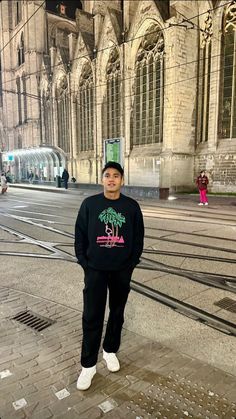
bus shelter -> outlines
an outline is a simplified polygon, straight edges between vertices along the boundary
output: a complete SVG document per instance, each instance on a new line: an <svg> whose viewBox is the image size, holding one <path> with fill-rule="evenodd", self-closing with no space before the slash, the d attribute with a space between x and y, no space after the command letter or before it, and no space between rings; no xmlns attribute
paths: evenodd
<svg viewBox="0 0 236 419"><path fill-rule="evenodd" d="M56 177L61 175L63 170L66 166L66 157L61 149L54 147L45 147L38 147L23 149L18 149L3 153L2 159L3 165L3 170L7 173L9 173L16 182L23 182L32 179L33 181L48 182L56 180Z"/></svg>

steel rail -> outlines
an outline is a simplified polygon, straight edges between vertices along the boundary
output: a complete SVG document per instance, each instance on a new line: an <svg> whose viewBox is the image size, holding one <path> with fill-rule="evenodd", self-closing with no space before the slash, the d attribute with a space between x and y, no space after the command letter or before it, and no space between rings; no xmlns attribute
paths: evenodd
<svg viewBox="0 0 236 419"><path fill-rule="evenodd" d="M152 230L161 232L162 231L166 233L172 233L186 235L200 237L206 239L215 239L219 240L226 241L236 242L236 239L225 237L223 237L211 235L202 234L198 232L189 232L171 229L165 229L154 227L145 226L145 230ZM205 230L206 229L202 230L205 231Z"/></svg>
<svg viewBox="0 0 236 419"><path fill-rule="evenodd" d="M186 245L200 248L204 248L208 249L213 250L224 252L232 253L236 253L236 250L233 250L225 248L221 248L221 247L205 245L206 244L195 243L184 241L166 238L164 237L158 237L150 235L145 235L145 238L148 238L159 241L164 241L181 245Z"/></svg>
<svg viewBox="0 0 236 419"><path fill-rule="evenodd" d="M193 259L197 259L217 261L224 263L236 263L236 259L224 258L212 256L197 255L195 254L185 253L168 251L164 251L153 249L145 249L144 248L143 253L156 255L161 254L159 255L170 256L179 257Z"/></svg>
<svg viewBox="0 0 236 419"><path fill-rule="evenodd" d="M236 336L236 325L230 322L191 305L187 303L181 301L173 297L168 296L168 295L155 290L145 285L141 284L134 280L131 280L131 289L136 292L147 297L167 306L172 309L181 314L215 329L221 332L229 335Z"/></svg>
<svg viewBox="0 0 236 419"><path fill-rule="evenodd" d="M191 271L191 270L169 267L165 264L154 261L144 257L140 258L145 263L137 266L142 269L142 265L145 269L152 270L156 270L176 275L182 277L184 277L199 283L232 292L232 293L236 293L236 277L227 275L212 274L210 273L200 271L200 272Z"/></svg>

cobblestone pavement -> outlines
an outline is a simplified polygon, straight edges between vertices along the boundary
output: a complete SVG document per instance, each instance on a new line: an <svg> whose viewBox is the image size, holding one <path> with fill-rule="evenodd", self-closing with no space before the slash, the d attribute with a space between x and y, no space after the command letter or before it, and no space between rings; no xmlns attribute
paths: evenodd
<svg viewBox="0 0 236 419"><path fill-rule="evenodd" d="M81 312L59 304L21 292L1 287L0 292L0 419L23 418L48 419L46 418L93 419L103 417L116 419L123 418L143 419L148 418L176 419L193 418L236 419L236 377L231 375L188 356L181 354L148 339L124 330L122 343L119 355L121 370L116 373L109 373L102 361L99 361L96 375L90 389L83 393L76 389L76 381L80 367L79 362L81 343ZM55 322L42 331L37 331L26 325L12 319L17 313L27 310L50 319Z"/></svg>

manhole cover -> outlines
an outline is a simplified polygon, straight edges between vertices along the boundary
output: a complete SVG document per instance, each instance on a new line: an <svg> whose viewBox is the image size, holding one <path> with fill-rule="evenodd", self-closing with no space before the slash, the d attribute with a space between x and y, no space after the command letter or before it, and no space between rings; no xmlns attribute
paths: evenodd
<svg viewBox="0 0 236 419"><path fill-rule="evenodd" d="M226 297L214 303L214 305L218 306L219 307L231 312L236 313L236 300L234 300L230 298Z"/></svg>
<svg viewBox="0 0 236 419"><path fill-rule="evenodd" d="M33 311L28 310L19 313L12 318L12 320L15 320L28 326L32 328L37 331L41 331L53 324L56 322L52 320L32 312Z"/></svg>

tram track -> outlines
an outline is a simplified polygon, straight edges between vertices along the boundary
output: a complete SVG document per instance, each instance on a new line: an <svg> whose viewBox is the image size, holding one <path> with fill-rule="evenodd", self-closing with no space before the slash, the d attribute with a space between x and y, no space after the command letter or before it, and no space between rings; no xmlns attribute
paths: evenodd
<svg viewBox="0 0 236 419"><path fill-rule="evenodd" d="M236 324L223 319L208 312L186 303L168 295L147 286L136 281L132 280L131 283L131 288L138 293L154 300L158 302L167 306L177 312L194 320L204 324L209 327L216 329L221 332L232 336L236 336Z"/></svg>
<svg viewBox="0 0 236 419"><path fill-rule="evenodd" d="M211 245L211 246L201 243L202 244L198 243L190 242L182 240L178 240L164 237L158 237L150 235L145 235L145 238L147 238L159 241L173 243L180 245L186 245L190 246L195 247L206 249L214 250L220 252L226 252L234 254L236 254L236 250L226 248L222 248L215 246Z"/></svg>
<svg viewBox="0 0 236 419"><path fill-rule="evenodd" d="M196 272L192 270L189 270L180 268L176 268L172 266L170 267L162 263L143 257L142 258L142 265L145 269L150 270L159 271L175 275L189 279L193 281L201 283L208 286L221 289L232 292L232 293L236 293L236 277L227 275L214 274L200 271Z"/></svg>
<svg viewBox="0 0 236 419"><path fill-rule="evenodd" d="M135 280L131 280L131 289L136 292L167 306L177 312L194 320L204 324L228 335L236 336L236 324L198 308L173 297L140 283ZM147 270L156 270L184 277L193 281L199 282L211 287L223 289L232 293L236 293L236 278L232 276L220 275L203 272L196 272L189 270L171 267L164 264L142 256L142 261L139 268ZM71 262L76 264L76 258L65 251L60 250L56 247L63 244L59 243L44 242L31 237L17 230L1 225L1 229L21 239L18 243L26 243L38 246L50 252L49 255L34 253L0 251L0 255L9 256L29 257L51 259L58 259ZM52 228L53 232L55 231L61 235L73 237L74 235ZM145 249L143 253L149 253L149 249ZM40 225L41 228L46 228L48 226ZM184 253L181 255L187 257ZM36 223L38 228L38 223Z"/></svg>
<svg viewBox="0 0 236 419"><path fill-rule="evenodd" d="M145 249L144 248L143 253L147 254L160 255L178 257L192 259L196 259L208 261L212 261L224 263L236 263L236 259L224 258L212 256L206 255L208 256L203 255L199 255L187 253L169 251L165 251L153 249Z"/></svg>
<svg viewBox="0 0 236 419"><path fill-rule="evenodd" d="M170 229L166 229L151 227L145 226L145 230L159 231L160 232L162 231L166 233L177 234L181 234L197 237L199 237L203 239L214 239L223 241L236 242L236 239L223 237L211 235L208 235L197 232L183 232L178 230ZM157 239L160 236L156 236ZM202 230L205 231L205 230L206 229Z"/></svg>

